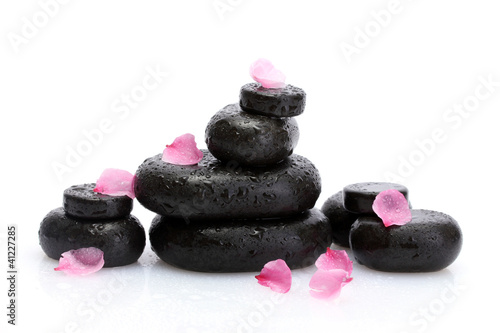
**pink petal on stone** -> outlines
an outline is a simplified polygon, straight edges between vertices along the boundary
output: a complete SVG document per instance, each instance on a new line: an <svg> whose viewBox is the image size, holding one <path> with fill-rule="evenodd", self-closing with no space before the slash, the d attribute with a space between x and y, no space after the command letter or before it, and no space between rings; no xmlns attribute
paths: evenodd
<svg viewBox="0 0 500 333"><path fill-rule="evenodd" d="M292 281L291 269L287 266L286 262L281 259L276 259L278 260L268 262L261 271L259 275L255 276L259 284L268 287L272 290L279 293L286 293L290 290Z"/></svg>
<svg viewBox="0 0 500 333"><path fill-rule="evenodd" d="M311 288L310 292L311 296L321 299L333 298L337 298L340 294L342 288L353 279L347 275L347 272L342 269L324 270L319 269L313 276L310 281L309 286Z"/></svg>
<svg viewBox="0 0 500 333"><path fill-rule="evenodd" d="M257 82L261 84L265 88L283 88L285 85L285 75L281 71L277 70L269 60L261 58L251 64L250 69L250 74L253 79Z"/></svg>
<svg viewBox="0 0 500 333"><path fill-rule="evenodd" d="M347 275L350 276L352 272L353 267L353 263L349 258L345 250L333 250L328 247L326 253L319 256L315 263L315 264L318 269L328 271L337 269L341 269L347 272Z"/></svg>
<svg viewBox="0 0 500 333"><path fill-rule="evenodd" d="M167 145L163 152L162 160L168 163L178 165L194 165L200 162L203 157L203 152L197 148L194 135L188 133L177 137L171 145Z"/></svg>
<svg viewBox="0 0 500 333"><path fill-rule="evenodd" d="M390 189L380 192L376 197L372 206L373 210L382 220L386 227L393 225L403 225L411 221L412 217L408 202L402 193L394 189Z"/></svg>
<svg viewBox="0 0 500 333"><path fill-rule="evenodd" d="M125 195L131 198L135 198L134 187L133 189L135 175L133 175L129 172L124 170L108 168L104 170L100 177L96 182L96 186L93 191L96 192L112 196L121 196Z"/></svg>
<svg viewBox="0 0 500 333"><path fill-rule="evenodd" d="M83 248L62 253L62 256L59 260L59 266L53 269L56 271L63 271L70 275L87 275L99 271L103 267L104 263L103 257L104 253L100 249L92 247L87 248Z"/></svg>

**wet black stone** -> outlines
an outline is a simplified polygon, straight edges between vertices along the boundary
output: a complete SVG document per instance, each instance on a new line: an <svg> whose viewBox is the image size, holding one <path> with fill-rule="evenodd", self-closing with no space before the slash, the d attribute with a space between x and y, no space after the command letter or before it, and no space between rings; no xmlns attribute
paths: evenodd
<svg viewBox="0 0 500 333"><path fill-rule="evenodd" d="M448 266L456 259L460 252L462 244L462 234L458 223L450 216L439 212L427 210L412 210L412 221L402 226L391 226L386 228L377 216L362 216L353 224L350 234L350 245L357 262L373 269L392 272L428 272L440 270Z"/></svg>
<svg viewBox="0 0 500 333"><path fill-rule="evenodd" d="M144 229L137 218L132 215L123 218L111 220L83 220L69 216L64 211L62 207L50 211L41 223L39 231L39 242L44 252L51 258L58 260L64 252L74 249L89 247L95 247L101 249L104 253L104 267L111 267L127 265L136 262L144 250L146 238Z"/></svg>
<svg viewBox="0 0 500 333"><path fill-rule="evenodd" d="M344 208L352 213L361 214L375 214L372 208L373 202L378 194L383 191L390 189L395 189L402 193L408 201L408 189L404 186L399 184L382 182L366 182L364 183L358 183L345 186L343 190L344 204Z"/></svg>
<svg viewBox="0 0 500 333"><path fill-rule="evenodd" d="M205 140L208 148L215 157L223 161L235 161L243 165L262 166L275 164L284 160L287 156L291 155L298 142L299 136L299 130L296 120L291 118L272 118L243 112L238 104L230 104L215 114L208 123L205 133Z"/></svg>
<svg viewBox="0 0 500 333"><path fill-rule="evenodd" d="M75 185L66 189L63 194L63 207L66 213L74 217L89 219L107 219L122 218L129 215L133 207L133 200L127 196L110 196L94 192L95 183L88 183L90 184Z"/></svg>
<svg viewBox="0 0 500 333"><path fill-rule="evenodd" d="M247 112L273 117L293 117L302 114L305 108L306 98L306 93L300 88L288 84L284 88L274 89L264 88L258 83L250 83L243 86L240 91L240 105L243 110Z"/></svg>
<svg viewBox="0 0 500 333"><path fill-rule="evenodd" d="M329 218L332 228L332 238L334 243L341 246L345 247L349 247L349 234L351 227L360 215L358 214L352 213L346 210L343 205L343 197L342 190L338 192L326 200L321 209L324 214Z"/></svg>
<svg viewBox="0 0 500 333"><path fill-rule="evenodd" d="M327 218L317 208L296 216L281 219L237 220L230 220L222 221L218 220L187 222L182 219L175 219L158 215L154 218L149 232L152 249L162 260L177 267L189 270L207 272L231 272L260 271L267 262L278 259L283 259L291 269L305 267L314 263L316 259L331 243L331 227Z"/></svg>
<svg viewBox="0 0 500 333"><path fill-rule="evenodd" d="M174 165L161 161L161 153L145 160L136 172L135 193L138 200L144 207L158 214L178 218L196 219L239 218L261 218L290 216L314 207L321 190L321 179L318 171L310 161L303 157L295 154L279 164L263 168L255 167L244 167L234 163L224 163L218 160L207 151L203 149L204 157L197 165L191 166Z"/></svg>

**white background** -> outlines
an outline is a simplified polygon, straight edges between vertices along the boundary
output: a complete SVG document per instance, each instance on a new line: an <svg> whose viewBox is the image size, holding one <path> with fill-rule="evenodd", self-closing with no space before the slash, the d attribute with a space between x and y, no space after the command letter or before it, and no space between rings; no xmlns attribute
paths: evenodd
<svg viewBox="0 0 500 333"><path fill-rule="evenodd" d="M54 1L4 1L0 6L0 79L2 203L0 265L7 276L6 225L18 225L18 327L6 325L7 284L2 272L0 287L1 326L13 331L70 332L107 331L223 332L282 331L441 332L446 329L497 327L494 308L484 303L499 298L497 275L498 201L500 76L499 5L492 1L289 1L240 0L168 1L69 1L54 8ZM134 171L145 158L158 153L177 136L189 132L196 136L199 148L204 148L204 129L211 116L223 106L237 101L240 86L251 81L247 67L259 57L266 57L287 75L287 82L303 88L308 93L306 112L297 118L302 134L296 152L311 159L322 173L323 191L316 207L348 183L387 180L387 172L397 176L409 187L412 206L446 212L459 221L465 238L462 253L451 266L440 272L428 274L394 274L375 272L355 264L352 281L335 301L320 301L308 296L308 284L314 268L293 271L293 287L287 295L278 295L257 284L253 274L201 274L175 269L157 260L148 245L139 263L122 268L106 269L85 278L72 278L52 270L58 263L46 257L38 244L37 227L46 213L62 204L62 191L70 185L95 181L104 168L113 167ZM138 91L150 68L169 73L143 100L126 109L121 98ZM136 203L133 212L148 229L154 215ZM109 130L89 146L85 134L94 130L107 121ZM86 155L67 164L68 152L79 147ZM469 110L460 117L452 108L466 103ZM67 166L63 174L53 171L58 162ZM440 142L428 143L435 132L440 133ZM345 56L346 44L357 52ZM480 78L496 83L486 88ZM427 142L424 153L417 143ZM213 3L227 6L217 10Z"/></svg>

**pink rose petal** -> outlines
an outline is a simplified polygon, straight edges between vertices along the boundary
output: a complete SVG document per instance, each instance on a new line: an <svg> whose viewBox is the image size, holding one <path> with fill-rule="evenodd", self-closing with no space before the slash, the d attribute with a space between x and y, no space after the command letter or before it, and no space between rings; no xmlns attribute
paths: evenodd
<svg viewBox="0 0 500 333"><path fill-rule="evenodd" d="M340 294L341 288L351 281L353 277L350 277L353 268L353 264L344 250L333 250L328 247L326 252L318 257L315 264L318 269L311 279L309 285L311 289L310 293L313 297L325 299L328 298L337 298Z"/></svg>
<svg viewBox="0 0 500 333"><path fill-rule="evenodd" d="M326 253L323 254L317 259L315 264L318 269L326 271L341 269L348 273L346 275L350 276L352 272L353 267L353 263L349 258L345 250L333 250L328 247Z"/></svg>
<svg viewBox="0 0 500 333"><path fill-rule="evenodd" d="M403 225L411 221L412 218L408 203L406 199L402 193L394 189L391 189L380 192L376 197L372 206L373 210L382 220L386 227L393 225Z"/></svg>
<svg viewBox="0 0 500 333"><path fill-rule="evenodd" d="M168 163L178 165L194 165L200 162L203 157L203 152L197 148L194 135L188 133L177 137L171 145L167 145L163 152L162 160Z"/></svg>
<svg viewBox="0 0 500 333"><path fill-rule="evenodd" d="M342 287L344 286L352 280L352 277L347 276L347 272L341 269L326 270L328 271L319 269L313 276L310 281L309 286L311 288L310 292L311 296L321 299L333 298L337 298L340 294Z"/></svg>
<svg viewBox="0 0 500 333"><path fill-rule="evenodd" d="M250 67L250 74L253 79L261 84L265 88L283 88L285 85L285 75L280 71L275 68L269 60L261 58L254 62Z"/></svg>
<svg viewBox="0 0 500 333"><path fill-rule="evenodd" d="M268 262L261 271L259 275L255 276L259 284L268 287L272 290L279 293L287 293L290 289L292 280L291 271L286 262L281 259L276 259L278 260Z"/></svg>
<svg viewBox="0 0 500 333"><path fill-rule="evenodd" d="M100 249L92 247L87 248L83 248L62 253L62 256L59 261L59 266L53 269L56 271L63 271L70 275L87 275L99 271L103 267L104 263L103 257L104 253Z"/></svg>
<svg viewBox="0 0 500 333"><path fill-rule="evenodd" d="M135 175L133 175L129 172L124 170L108 168L104 170L100 177L96 182L96 186L93 191L96 192L112 196L121 196L125 195L131 198L135 198L134 188L134 183Z"/></svg>

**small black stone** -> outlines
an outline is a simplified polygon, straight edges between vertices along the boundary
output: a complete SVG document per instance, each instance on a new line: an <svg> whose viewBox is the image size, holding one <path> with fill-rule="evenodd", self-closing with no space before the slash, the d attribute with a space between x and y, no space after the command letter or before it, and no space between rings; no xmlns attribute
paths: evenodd
<svg viewBox="0 0 500 333"><path fill-rule="evenodd" d="M111 220L84 220L72 217L66 214L62 207L50 211L41 223L39 231L39 242L44 252L51 258L58 260L64 252L76 249L90 247L94 247L98 248L104 252L104 267L111 267L127 265L136 262L144 250L146 238L144 229L137 218L132 215L122 218Z"/></svg>
<svg viewBox="0 0 500 333"><path fill-rule="evenodd" d="M263 168L240 166L236 163L222 163L206 150L202 150L205 156L197 165L185 166L170 164L161 160L161 154L146 159L136 172L135 193L138 200L144 207L160 215L186 219L251 218L283 217L297 214L314 207L321 190L321 179L318 171L308 159L294 154L279 164Z"/></svg>
<svg viewBox="0 0 500 333"><path fill-rule="evenodd" d="M345 186L343 190L344 208L349 211L356 214L375 214L372 208L373 203L377 195L381 192L390 189L395 189L402 193L408 201L408 189L404 186L399 184L382 182L366 182L364 183L358 183Z"/></svg>
<svg viewBox="0 0 500 333"><path fill-rule="evenodd" d="M313 264L320 254L325 252L327 247L331 246L331 227L327 218L317 208L296 216L280 219L230 220L222 221L218 220L186 222L182 219L175 219L158 215L154 218L149 232L152 249L162 260L177 267L189 270L207 272L231 272L260 271L267 262L278 259L283 259L291 269L305 267Z"/></svg>
<svg viewBox="0 0 500 333"><path fill-rule="evenodd" d="M291 155L298 142L299 136L299 130L296 120L291 118L272 118L243 112L238 104L230 104L215 114L208 123L205 133L205 140L208 148L215 157L223 161L235 161L241 165L262 166L275 164L284 160L287 156Z"/></svg>
<svg viewBox="0 0 500 333"><path fill-rule="evenodd" d="M106 219L123 218L129 215L133 207L133 200L127 196L110 196L94 192L95 183L88 183L90 184L75 185L66 189L63 194L63 208L68 215L78 218L91 219Z"/></svg>
<svg viewBox="0 0 500 333"><path fill-rule="evenodd" d="M376 216L362 216L353 224L350 234L350 245L357 262L375 270L394 272L428 272L441 270L450 265L459 255L462 244L462 232L457 222L450 216L439 212L427 210L412 210L412 220L405 225L385 227L381 219Z"/></svg>
<svg viewBox="0 0 500 333"><path fill-rule="evenodd" d="M244 111L271 117L293 117L302 114L305 108L306 98L306 93L300 88L288 84L284 87L275 89L262 87L259 83L250 83L243 86L240 91L240 106Z"/></svg>
<svg viewBox="0 0 500 333"><path fill-rule="evenodd" d="M361 215L353 213L346 210L343 205L343 197L342 190L338 192L326 200L321 209L324 214L329 218L332 228L332 234L333 242L338 245L345 247L349 247L349 233L352 225L357 219Z"/></svg>

